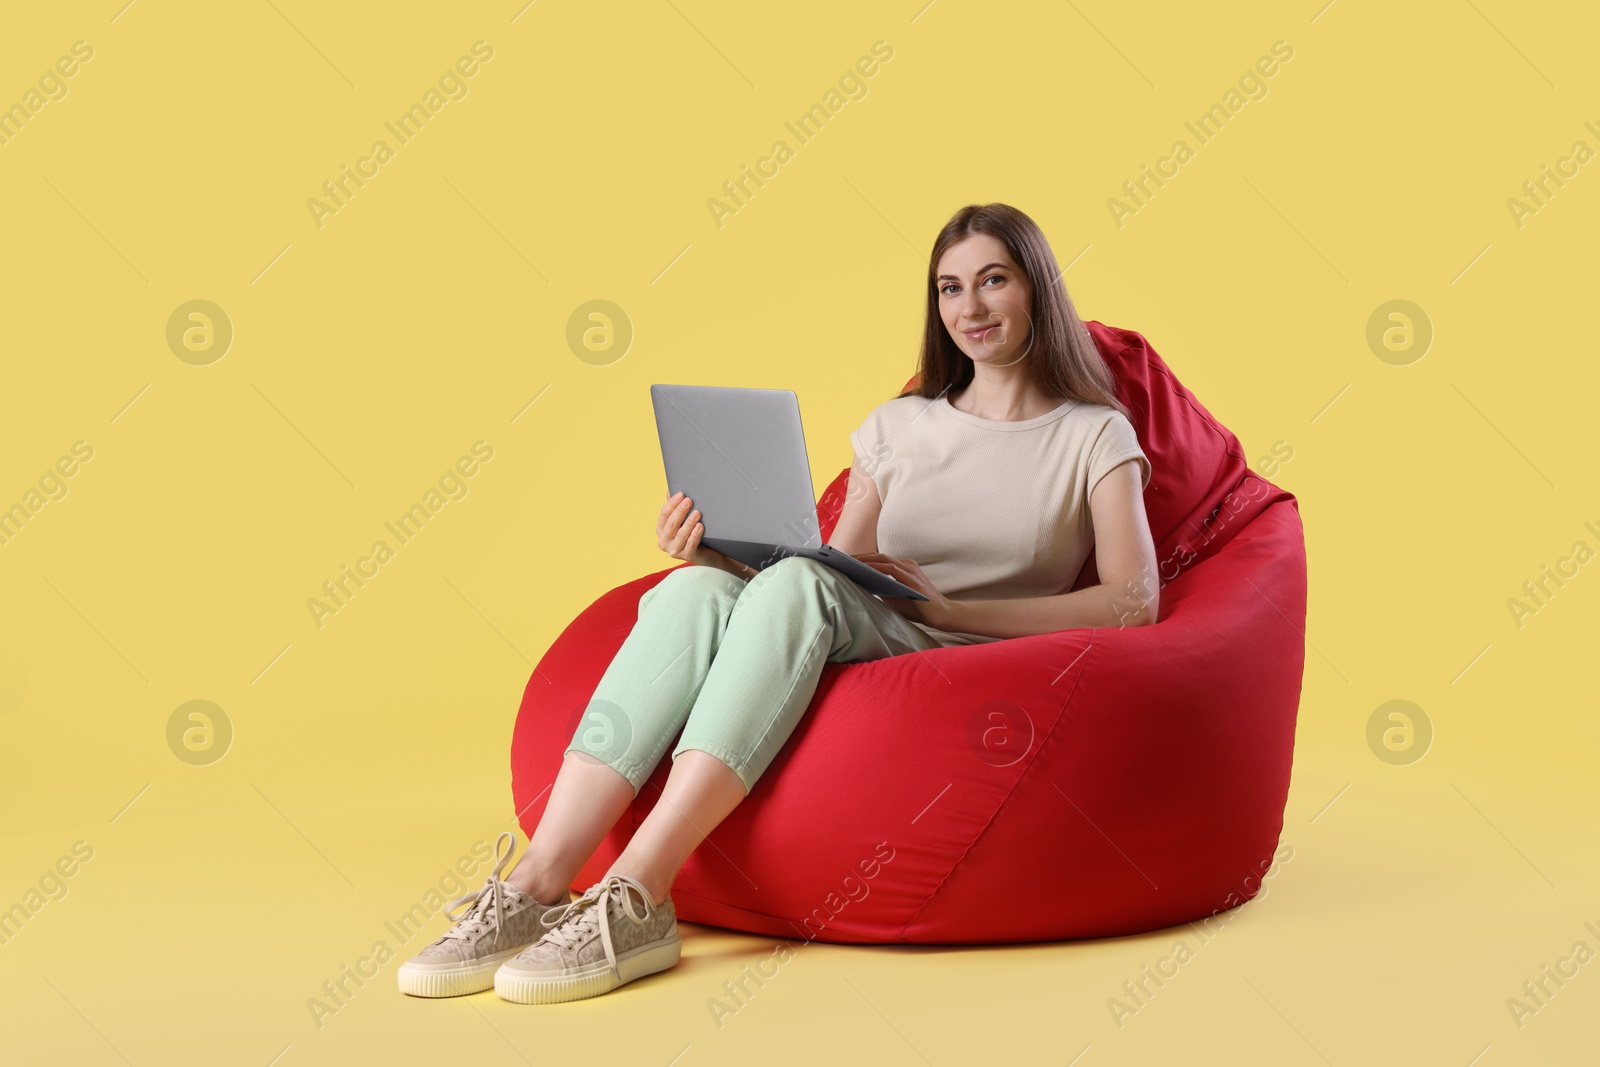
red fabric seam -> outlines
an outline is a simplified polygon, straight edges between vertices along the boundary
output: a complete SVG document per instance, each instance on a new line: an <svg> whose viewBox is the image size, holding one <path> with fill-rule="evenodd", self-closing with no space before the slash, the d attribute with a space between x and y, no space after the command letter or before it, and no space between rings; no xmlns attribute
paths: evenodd
<svg viewBox="0 0 1600 1067"><path fill-rule="evenodd" d="M895 941L904 941L904 933L932 900L971 851L999 818L1000 813L1011 800L1017 789L1032 771L1040 755L1064 716L1080 683L1091 663L1086 662L1074 680L1072 688L1060 704L1057 717L1050 731L1037 747L1026 768L988 818L982 828L951 865L949 870L895 935ZM1090 642L1079 658L1088 657L1094 645L1096 628L1087 628Z"/></svg>

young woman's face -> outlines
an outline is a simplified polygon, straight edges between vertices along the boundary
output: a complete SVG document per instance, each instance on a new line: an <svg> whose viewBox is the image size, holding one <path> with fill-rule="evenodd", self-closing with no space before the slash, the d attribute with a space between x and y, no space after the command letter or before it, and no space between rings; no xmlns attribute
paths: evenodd
<svg viewBox="0 0 1600 1067"><path fill-rule="evenodd" d="M935 274L943 323L962 351L976 362L1006 365L1023 357L1029 348L1031 289L1025 276L998 239L986 234L974 234L951 246L940 259Z"/></svg>

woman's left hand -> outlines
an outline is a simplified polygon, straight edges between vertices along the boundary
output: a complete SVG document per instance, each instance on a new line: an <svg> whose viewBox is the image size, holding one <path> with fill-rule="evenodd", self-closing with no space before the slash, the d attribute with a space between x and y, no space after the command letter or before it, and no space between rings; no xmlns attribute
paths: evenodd
<svg viewBox="0 0 1600 1067"><path fill-rule="evenodd" d="M932 584L917 563L912 559L896 557L876 552L860 552L852 554L855 558L927 596L928 601L920 601L901 596L883 596L883 601L908 619L936 628L943 628L938 621L946 617L950 602Z"/></svg>

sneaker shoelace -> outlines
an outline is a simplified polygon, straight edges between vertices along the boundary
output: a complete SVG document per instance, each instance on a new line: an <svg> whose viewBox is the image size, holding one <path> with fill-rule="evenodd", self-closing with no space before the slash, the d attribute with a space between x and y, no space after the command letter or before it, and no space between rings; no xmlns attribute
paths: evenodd
<svg viewBox="0 0 1600 1067"><path fill-rule="evenodd" d="M623 913L635 924L643 924L653 914L655 906L648 891L640 882L630 876L613 874L607 876L572 901L547 913L540 921L549 928L543 937L561 948L574 948L587 940L588 934L598 926L605 959L613 971L620 973L611 936L608 901L613 895L619 899ZM635 910L629 888L636 890L644 903L643 914Z"/></svg>
<svg viewBox="0 0 1600 1067"><path fill-rule="evenodd" d="M497 936L504 913L504 883L501 876L510 860L516 837L509 831L503 831L497 840L496 853L497 862L482 888L468 893L452 901L446 906L445 914L456 924L442 936L454 939L468 939L476 936L484 930L492 928ZM466 911L458 915L457 911L465 905Z"/></svg>

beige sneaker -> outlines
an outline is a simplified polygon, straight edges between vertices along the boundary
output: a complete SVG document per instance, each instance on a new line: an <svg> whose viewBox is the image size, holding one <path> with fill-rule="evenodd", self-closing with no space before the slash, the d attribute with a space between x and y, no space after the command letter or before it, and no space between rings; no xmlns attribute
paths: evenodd
<svg viewBox="0 0 1600 1067"><path fill-rule="evenodd" d="M400 992L418 997L447 997L480 992L493 986L495 972L502 963L539 938L545 929L542 917L565 906L565 902L547 906L501 879L517 840L510 830L500 834L496 847L497 863L482 888L451 901L444 912L456 925L397 969ZM458 916L457 912L463 905L468 909Z"/></svg>
<svg viewBox="0 0 1600 1067"><path fill-rule="evenodd" d="M552 908L542 920L549 929L535 943L501 965L494 978L495 991L501 998L518 1003L557 1003L600 995L634 979L674 966L680 957L681 941L670 894L662 904L654 905L643 885L627 875L608 875L570 903ZM634 908L633 896L635 892L643 907L642 914Z"/></svg>

